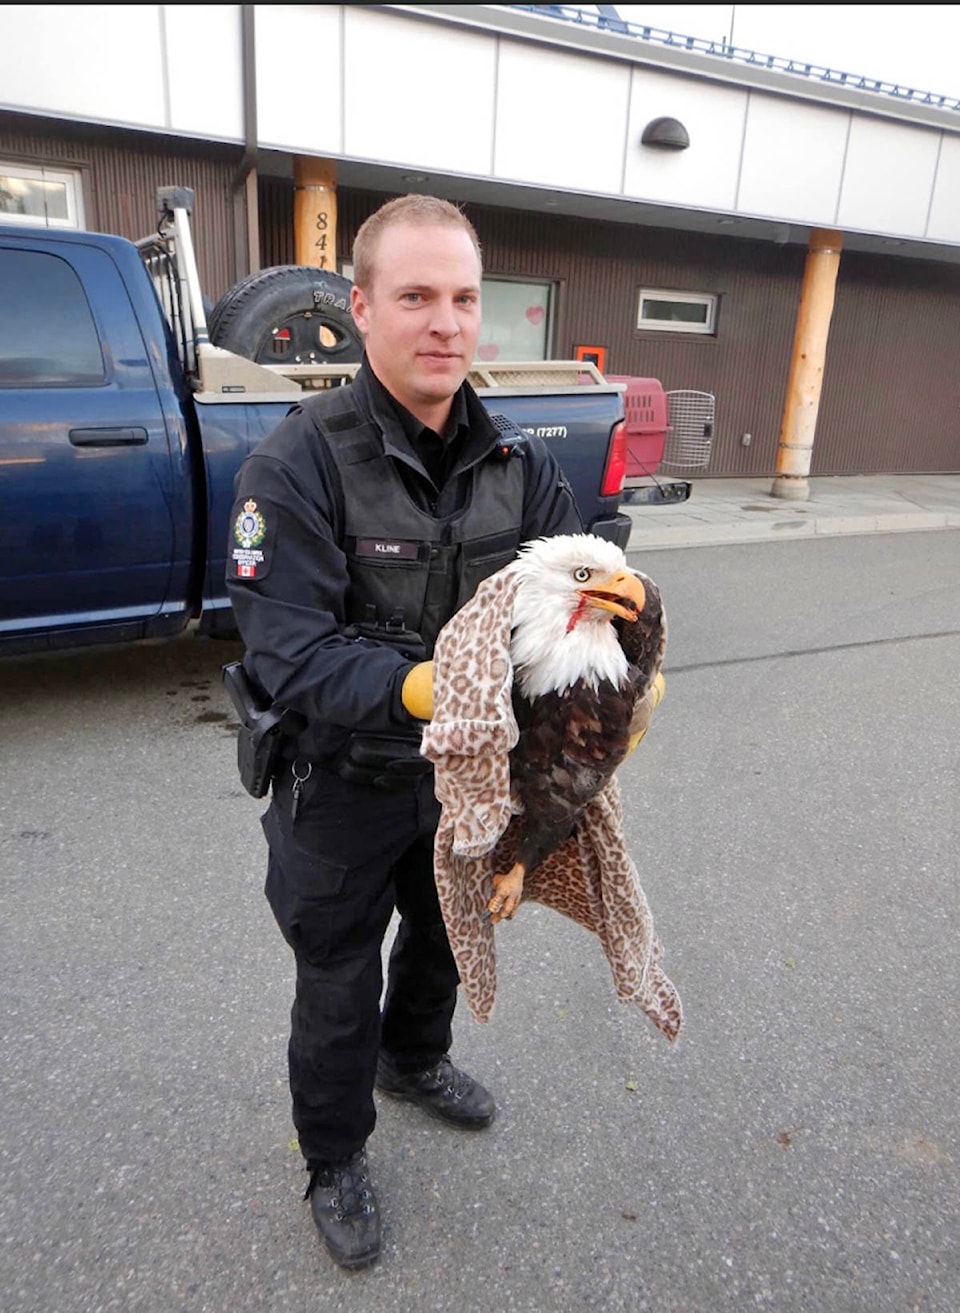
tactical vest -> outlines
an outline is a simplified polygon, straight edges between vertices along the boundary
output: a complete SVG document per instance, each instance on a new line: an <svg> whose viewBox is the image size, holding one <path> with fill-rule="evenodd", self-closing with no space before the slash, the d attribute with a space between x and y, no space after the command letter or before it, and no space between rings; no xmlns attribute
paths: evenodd
<svg viewBox="0 0 960 1313"><path fill-rule="evenodd" d="M379 432L361 415L349 393L337 391L324 397L321 422L330 452L339 470L345 503L343 547L351 584L346 620L360 633L392 642L391 634L418 635L423 648L411 645L411 659L429 659L442 624L473 595L481 581L515 558L521 540L524 480L523 461L505 456L500 446L466 472L471 482L463 506L444 516L442 495L435 514L416 505L396 468L395 459L385 454ZM520 431L498 417L507 445Z"/></svg>

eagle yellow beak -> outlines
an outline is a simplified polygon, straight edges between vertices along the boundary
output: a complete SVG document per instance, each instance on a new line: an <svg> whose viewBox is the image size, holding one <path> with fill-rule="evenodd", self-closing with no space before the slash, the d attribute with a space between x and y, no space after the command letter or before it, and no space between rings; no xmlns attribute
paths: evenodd
<svg viewBox="0 0 960 1313"><path fill-rule="evenodd" d="M588 588L579 590L584 601L593 606L607 610L629 621L636 621L645 604L646 598L645 590L640 579L629 570L621 570Z"/></svg>

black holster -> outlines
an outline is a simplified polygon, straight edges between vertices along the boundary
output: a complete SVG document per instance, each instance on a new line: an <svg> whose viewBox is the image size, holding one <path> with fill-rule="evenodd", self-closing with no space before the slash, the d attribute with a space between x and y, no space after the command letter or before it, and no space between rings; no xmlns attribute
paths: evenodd
<svg viewBox="0 0 960 1313"><path fill-rule="evenodd" d="M283 740L299 732L305 722L300 715L273 702L249 676L239 660L222 666L222 680L240 722L237 740L238 769L243 787L252 797L261 798L266 795L279 766Z"/></svg>

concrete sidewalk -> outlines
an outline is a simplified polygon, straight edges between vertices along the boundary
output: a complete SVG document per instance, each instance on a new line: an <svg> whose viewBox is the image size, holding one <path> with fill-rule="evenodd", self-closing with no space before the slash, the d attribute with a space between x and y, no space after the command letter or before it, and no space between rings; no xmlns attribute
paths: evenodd
<svg viewBox="0 0 960 1313"><path fill-rule="evenodd" d="M648 506L622 505L633 523L627 551L789 540L826 535L892 533L960 527L960 474L952 475L887 475L810 478L810 500L795 503L770 496L772 476L761 478L694 480L690 499L686 503Z"/></svg>

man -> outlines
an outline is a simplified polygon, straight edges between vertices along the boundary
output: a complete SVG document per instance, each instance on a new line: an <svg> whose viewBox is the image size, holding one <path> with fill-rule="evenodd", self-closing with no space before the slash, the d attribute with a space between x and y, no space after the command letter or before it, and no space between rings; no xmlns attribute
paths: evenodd
<svg viewBox="0 0 960 1313"><path fill-rule="evenodd" d="M373 1262L380 1247L379 1213L364 1150L375 1121L373 1089L410 1101L454 1126L475 1130L490 1125L496 1109L491 1095L448 1058L459 977L447 941L433 878L432 847L439 816L430 767L419 753L420 728L432 711L430 654L438 631L484 578L514 558L521 541L582 529L569 487L541 441L525 438L507 455L502 436L465 380L479 337L481 262L477 233L458 208L431 197L407 196L388 203L363 223L355 244L352 313L365 341L365 360L354 384L305 399L247 460L238 475L232 521L236 542L256 540L263 557L252 577L239 558L228 568L230 596L246 649L244 667L270 698L300 714L303 732L289 739L263 823L269 849L266 895L296 959L297 979L288 1052L293 1116L310 1176L306 1196L327 1249L344 1268ZM381 943L395 906L400 915L381 1015Z"/></svg>

